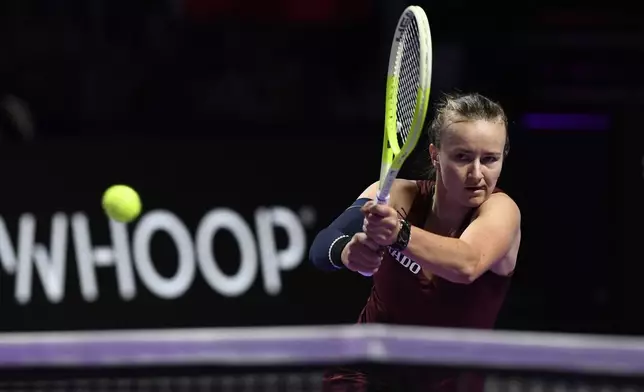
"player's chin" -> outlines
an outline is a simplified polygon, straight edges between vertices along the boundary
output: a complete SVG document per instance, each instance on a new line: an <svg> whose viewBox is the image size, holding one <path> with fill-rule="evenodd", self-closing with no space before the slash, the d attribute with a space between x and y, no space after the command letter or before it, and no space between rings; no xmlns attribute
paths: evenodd
<svg viewBox="0 0 644 392"><path fill-rule="evenodd" d="M489 196L487 190L483 190L474 192L466 191L463 199L465 205L471 208L475 208L480 206L486 201Z"/></svg>

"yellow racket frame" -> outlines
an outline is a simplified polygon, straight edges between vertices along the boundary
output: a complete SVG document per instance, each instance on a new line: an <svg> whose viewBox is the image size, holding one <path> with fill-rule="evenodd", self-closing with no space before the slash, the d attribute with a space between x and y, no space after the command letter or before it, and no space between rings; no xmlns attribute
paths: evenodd
<svg viewBox="0 0 644 392"><path fill-rule="evenodd" d="M381 204L387 204L391 187L405 161L416 146L422 132L429 102L432 67L432 44L430 28L426 14L420 6L408 6L399 19L391 48L386 88L385 121L379 185L377 201ZM420 48L419 59L419 71L420 81L417 92L413 120L405 143L400 147L397 136L397 113L400 64L403 51L403 37L406 31L406 27L412 22L412 18L416 20L418 28Z"/></svg>

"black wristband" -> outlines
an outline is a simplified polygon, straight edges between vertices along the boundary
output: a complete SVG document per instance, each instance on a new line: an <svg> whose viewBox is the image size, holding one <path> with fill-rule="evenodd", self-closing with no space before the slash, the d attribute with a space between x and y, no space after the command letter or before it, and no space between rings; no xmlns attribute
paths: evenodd
<svg viewBox="0 0 644 392"><path fill-rule="evenodd" d="M336 239L332 244L329 250L329 261L336 269L340 269L344 268L344 264L342 262L341 258L342 252L345 246L350 242L351 238L350 236L346 235Z"/></svg>
<svg viewBox="0 0 644 392"><path fill-rule="evenodd" d="M400 229L397 238L396 242L389 247L397 251L401 251L407 248L411 235L411 225L406 220L402 219L400 221Z"/></svg>

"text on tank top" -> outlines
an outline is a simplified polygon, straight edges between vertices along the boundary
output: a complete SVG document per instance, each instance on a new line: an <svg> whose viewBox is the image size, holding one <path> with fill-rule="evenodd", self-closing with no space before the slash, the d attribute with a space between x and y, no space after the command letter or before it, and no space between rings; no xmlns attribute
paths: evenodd
<svg viewBox="0 0 644 392"><path fill-rule="evenodd" d="M388 249L379 270L373 277L373 287L369 298L360 316L359 323L385 323L413 325L476 328L493 328L499 311L502 305L511 280L510 276L499 276L489 270L471 284L460 284L451 282L435 275L430 280L422 273L420 265L399 252ZM414 226L423 228L430 209L433 193L433 181L421 180L417 182L418 190L406 219ZM476 209L473 209L464 220L460 233L468 226ZM499 188L493 192L502 192Z"/></svg>

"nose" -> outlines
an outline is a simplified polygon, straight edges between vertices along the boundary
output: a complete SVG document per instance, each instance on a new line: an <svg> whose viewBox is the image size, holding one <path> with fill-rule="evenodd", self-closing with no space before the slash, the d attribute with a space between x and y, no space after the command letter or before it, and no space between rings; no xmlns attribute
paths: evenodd
<svg viewBox="0 0 644 392"><path fill-rule="evenodd" d="M472 182L476 181L477 183L481 181L483 177L481 165L478 159L474 160L470 168L468 175L473 181Z"/></svg>

